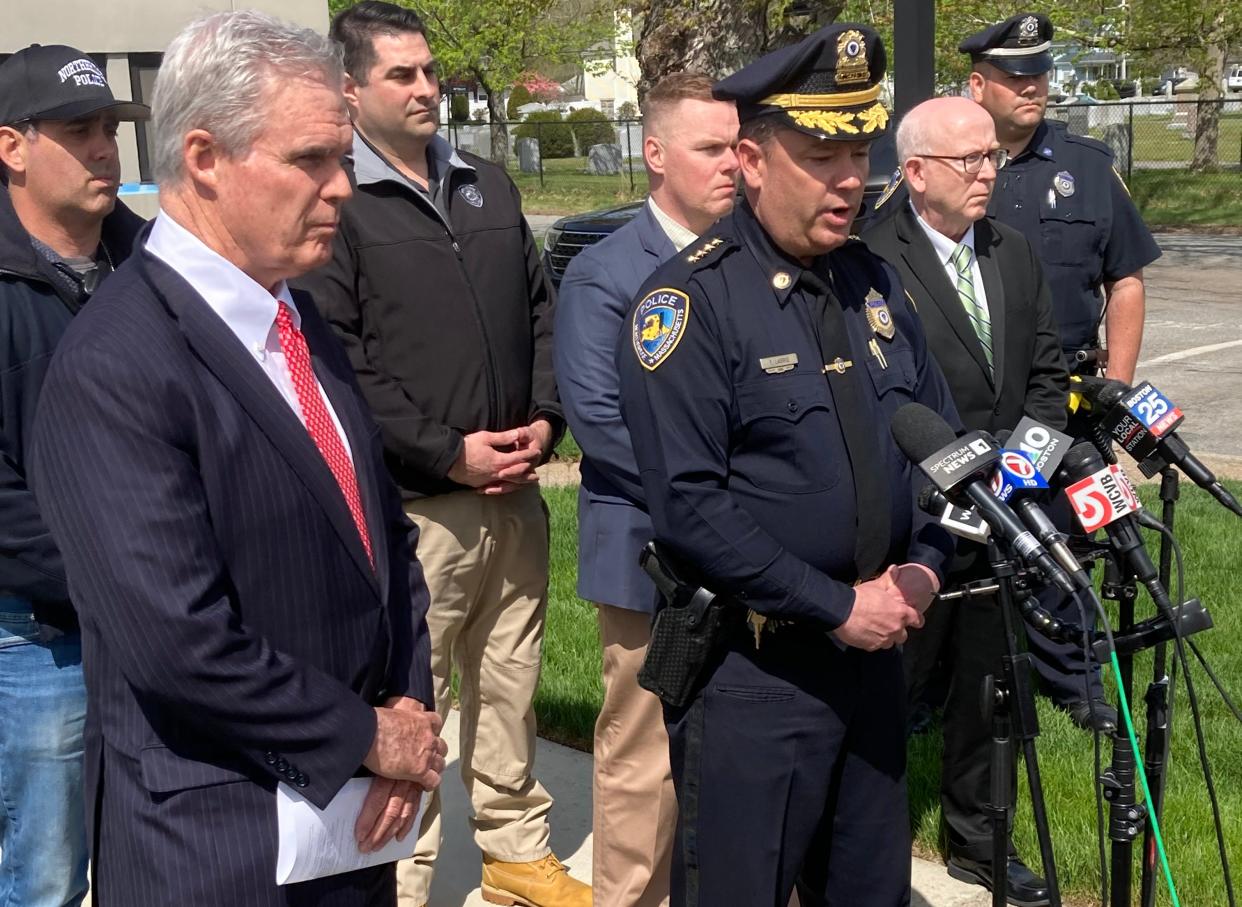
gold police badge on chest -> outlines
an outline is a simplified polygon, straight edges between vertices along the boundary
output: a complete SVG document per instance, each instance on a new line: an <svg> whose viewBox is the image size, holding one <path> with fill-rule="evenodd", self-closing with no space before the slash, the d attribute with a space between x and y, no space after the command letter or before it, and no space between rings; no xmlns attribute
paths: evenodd
<svg viewBox="0 0 1242 907"><path fill-rule="evenodd" d="M895 335L895 326L885 298L874 289L871 289L866 298L864 308L867 322L873 333L887 340L892 340Z"/></svg>

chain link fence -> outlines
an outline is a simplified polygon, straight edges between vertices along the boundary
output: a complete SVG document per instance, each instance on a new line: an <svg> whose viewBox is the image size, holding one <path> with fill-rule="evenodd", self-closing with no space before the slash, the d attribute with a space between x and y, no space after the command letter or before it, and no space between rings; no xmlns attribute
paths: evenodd
<svg viewBox="0 0 1242 907"><path fill-rule="evenodd" d="M1047 116L1065 121L1070 132L1095 137L1111 147L1115 162L1142 214L1152 226L1242 226L1242 99L1190 100L1147 98L1137 100L1064 105L1050 108ZM1216 136L1214 151L1206 143L1196 155L1196 141L1201 126L1209 127L1214 120Z"/></svg>
<svg viewBox="0 0 1242 907"><path fill-rule="evenodd" d="M519 183L547 188L556 183L581 185L584 177L598 177L608 187L616 187L636 196L646 193L646 178L642 160L642 119L606 119L601 118L550 120L532 118L508 124L506 167ZM490 159L492 155L492 129L487 123L451 123L441 128L441 134L455 147Z"/></svg>
<svg viewBox="0 0 1242 907"><path fill-rule="evenodd" d="M1229 98L1212 101L1147 98L1133 100L1061 105L1048 108L1048 117L1065 121L1072 132L1097 138L1112 148L1117 168L1145 219L1154 227L1191 225L1242 227L1242 98ZM560 213L587 211L644 197L648 185L642 161L642 125L640 119L537 120L538 116L509 124L506 166L525 196ZM480 123L450 123L441 132L456 147L491 159L492 137L490 125ZM1216 123L1215 153L1196 153L1196 137L1200 124Z"/></svg>

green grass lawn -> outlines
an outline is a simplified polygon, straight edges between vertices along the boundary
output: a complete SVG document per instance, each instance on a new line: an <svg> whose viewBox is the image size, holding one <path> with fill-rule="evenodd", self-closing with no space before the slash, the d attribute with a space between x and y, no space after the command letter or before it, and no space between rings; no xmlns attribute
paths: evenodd
<svg viewBox="0 0 1242 907"><path fill-rule="evenodd" d="M581 158L544 159L543 186L538 174L521 173L514 163L508 171L521 192L524 212L528 214L575 214L645 198L648 190L647 176L641 160L636 158L633 162L633 188L627 161L620 174L615 176L600 176L587 173L587 158Z"/></svg>
<svg viewBox="0 0 1242 907"><path fill-rule="evenodd" d="M1158 161L1190 161L1193 156L1194 143L1192 134L1179 127L1170 128L1174 119L1170 116L1134 116L1134 163ZM1230 114L1219 117L1218 157L1221 164L1238 164L1240 151L1242 147L1242 115ZM1093 130L1091 134L1102 139L1103 130Z"/></svg>
<svg viewBox="0 0 1242 907"><path fill-rule="evenodd" d="M594 720L602 697L598 635L594 610L575 595L576 551L576 487L544 488L552 520L551 593L542 681L536 702L541 734L589 751ZM1187 482L1178 511L1177 535L1186 552L1186 595L1199 597L1212 611L1216 626L1195 638L1235 702L1242 694L1242 598L1233 572L1242 559L1242 524ZM1041 699L1038 753L1063 891L1080 904L1098 902L1092 739ZM1164 819L1166 841L1181 903L1187 907L1217 907L1226 903L1209 807L1195 750L1193 728L1179 669L1172 765ZM1193 677L1203 710L1207 747L1221 804L1231 865L1242 881L1242 730L1196 664ZM917 849L927 855L938 853L938 784L941 741L938 729L911 742L909 772L911 806ZM1032 865L1038 865L1038 850L1023 780L1015 833L1018 848ZM1135 657L1136 698L1140 703L1151 674L1150 652ZM1153 486L1140 489L1148 506L1158 507ZM1139 617L1148 616L1153 609L1145 594L1139 599ZM1135 718L1141 745L1143 726L1141 705ZM1242 483L1229 483L1233 494L1242 496ZM1155 557L1157 540L1148 538L1148 548ZM1156 903L1169 904L1167 889ZM1108 745L1104 747L1104 765L1109 761Z"/></svg>
<svg viewBox="0 0 1242 907"><path fill-rule="evenodd" d="M1237 170L1198 174L1173 170L1136 170L1129 181L1129 189L1142 216L1150 227L1190 226L1242 226L1242 171Z"/></svg>

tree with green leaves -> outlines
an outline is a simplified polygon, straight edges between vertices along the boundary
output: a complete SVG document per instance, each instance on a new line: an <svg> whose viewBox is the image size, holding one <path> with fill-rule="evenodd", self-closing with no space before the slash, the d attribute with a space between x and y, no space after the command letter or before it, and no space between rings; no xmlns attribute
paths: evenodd
<svg viewBox="0 0 1242 907"><path fill-rule="evenodd" d="M1221 90L1230 48L1242 45L1242 5L1236 0L1134 0L1130 9L1130 19L1125 44L1129 50L1163 64L1187 65L1199 74L1199 103L1194 121L1194 150L1191 169L1197 171L1214 168L1218 162L1219 120L1221 109Z"/></svg>
<svg viewBox="0 0 1242 907"><path fill-rule="evenodd" d="M578 63L588 51L615 40L619 0L412 0L392 0L399 5L415 10L425 22L429 41L443 77L475 80L486 93L491 125L491 158L502 165L508 156L508 126L503 94L522 74L539 68L546 61ZM356 0L328 0L331 14L353 5Z"/></svg>

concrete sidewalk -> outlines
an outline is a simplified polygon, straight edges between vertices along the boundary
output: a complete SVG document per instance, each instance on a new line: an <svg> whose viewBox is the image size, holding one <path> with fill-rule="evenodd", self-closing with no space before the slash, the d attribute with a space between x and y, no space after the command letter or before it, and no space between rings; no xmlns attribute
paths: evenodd
<svg viewBox="0 0 1242 907"><path fill-rule="evenodd" d="M591 825L591 755L540 739L535 773L556 800L552 813L552 848L573 876L590 883L592 848ZM466 817L469 807L457 769L458 714L455 710L448 718L443 732L452 758L445 772L442 790L444 806L444 836L429 907L486 907L478 888L481 870L480 854L474 844ZM943 865L916 858L912 860L913 895L910 907L989 907L991 901L983 888L963 884L948 877ZM746 905L721 905L721 907L742 907ZM402 903L399 907L418 907Z"/></svg>

